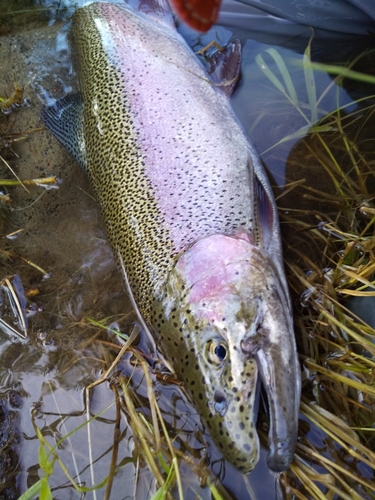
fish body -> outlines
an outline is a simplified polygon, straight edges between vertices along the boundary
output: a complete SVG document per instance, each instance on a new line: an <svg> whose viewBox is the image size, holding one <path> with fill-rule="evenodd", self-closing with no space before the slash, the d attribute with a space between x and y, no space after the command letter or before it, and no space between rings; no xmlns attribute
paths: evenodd
<svg viewBox="0 0 375 500"><path fill-rule="evenodd" d="M167 5L163 0L140 1L141 11L106 3L94 3L78 10L74 16L73 38L79 65L80 95L69 96L43 112L42 118L58 139L87 171L101 207L110 243L123 271L124 277L139 312L158 343L171 361L178 376L184 381L222 454L243 473L252 470L258 460L259 442L255 427L259 377L267 391L271 421L268 463L273 470L284 470L292 460L296 440L300 389L300 374L294 338L291 307L283 266L277 210L269 183L255 151L237 120L226 96L212 82L204 67L175 29Z"/></svg>

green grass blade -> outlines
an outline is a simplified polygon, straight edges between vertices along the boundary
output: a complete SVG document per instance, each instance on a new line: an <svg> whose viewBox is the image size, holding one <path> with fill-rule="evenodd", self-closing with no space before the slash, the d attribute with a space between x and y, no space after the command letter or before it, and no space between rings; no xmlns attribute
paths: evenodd
<svg viewBox="0 0 375 500"><path fill-rule="evenodd" d="M167 478L165 482L154 494L151 499L152 500L165 500L170 490L173 481L175 477L175 471L174 464L172 461L172 466L170 467L169 472Z"/></svg>
<svg viewBox="0 0 375 500"><path fill-rule="evenodd" d="M292 79L284 61L278 51L272 48L270 48L265 51L272 57L275 62L280 73L284 81L288 96L295 107L298 108L299 104L297 93L294 86Z"/></svg>
<svg viewBox="0 0 375 500"><path fill-rule="evenodd" d="M18 500L31 500L40 492L44 478L39 480L33 485L18 498Z"/></svg>
<svg viewBox="0 0 375 500"><path fill-rule="evenodd" d="M287 97L287 93L285 88L281 82L270 69L264 60L261 54L258 54L255 59L259 67L262 71L273 84L281 93Z"/></svg>
<svg viewBox="0 0 375 500"><path fill-rule="evenodd" d="M375 85L375 76L363 73L343 67L343 66L330 65L321 63L314 63L310 62L309 65L312 70L323 71L332 74L362 82L373 84Z"/></svg>
<svg viewBox="0 0 375 500"><path fill-rule="evenodd" d="M304 138L307 134L312 133L316 133L327 132L335 130L333 127L326 125L318 126L320 125L311 126L311 124L304 126L299 129L291 134L285 136L279 141L266 150L260 153L260 157L267 152L280 145L287 142L292 141L298 140Z"/></svg>
<svg viewBox="0 0 375 500"><path fill-rule="evenodd" d="M38 454L39 464L41 468L47 475L51 475L53 471L53 464L48 460L47 453L43 444L41 443L40 442L39 452Z"/></svg>
<svg viewBox="0 0 375 500"><path fill-rule="evenodd" d="M51 500L53 499L49 484L48 482L48 478L46 477L44 477L41 484L39 500Z"/></svg>
<svg viewBox="0 0 375 500"><path fill-rule="evenodd" d="M311 47L312 37L311 37L304 53L303 58L303 67L306 87L309 104L311 112L311 122L316 123L318 119L317 108L316 88L315 81L314 72L311 66Z"/></svg>

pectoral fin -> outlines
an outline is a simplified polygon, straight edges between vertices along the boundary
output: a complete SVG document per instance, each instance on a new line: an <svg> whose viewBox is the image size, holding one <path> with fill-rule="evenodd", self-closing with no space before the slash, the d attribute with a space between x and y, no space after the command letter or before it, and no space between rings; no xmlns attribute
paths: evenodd
<svg viewBox="0 0 375 500"><path fill-rule="evenodd" d="M82 168L86 171L86 164L87 166L84 136L83 117L83 102L80 94L70 94L59 100L52 106L44 108L41 113L41 118L45 125L52 133L55 137L66 149Z"/></svg>

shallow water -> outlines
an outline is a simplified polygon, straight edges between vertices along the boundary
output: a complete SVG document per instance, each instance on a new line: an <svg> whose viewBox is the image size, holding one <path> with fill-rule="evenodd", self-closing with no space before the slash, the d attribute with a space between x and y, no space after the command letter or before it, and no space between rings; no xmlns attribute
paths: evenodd
<svg viewBox="0 0 375 500"><path fill-rule="evenodd" d="M111 498L149 498L155 490L154 480L146 466L135 459L133 436L124 414L118 424L114 396L107 381L91 391L90 416L106 410L87 427L84 388L101 377L105 359L114 359L121 343L114 336L87 323L84 318L107 319L106 324L128 333L135 318L105 236L98 207L85 175L49 133L41 127L39 115L42 106L77 89L77 85L67 42L68 20L78 2L34 2L40 10L28 16L23 12L14 17L1 17L0 61L3 70L0 82L0 95L11 95L14 79L24 87L28 104L0 119L1 133L8 137L9 147L0 152L21 179L45 177L55 173L62 180L58 189L32 188L27 193L22 187L8 188L13 203L0 211L1 251L13 252L10 258L0 257L0 279L16 273L21 279L25 293L36 290L38 294L27 300L28 338L24 340L0 328L0 412L3 421L0 436L0 489L4 499L16 498L43 475L38 462L39 442L33 422L52 445L78 426L84 426L58 446L58 455L76 481L87 486L100 483L108 476L117 424L121 435L117 462L120 466L114 481ZM258 41L246 40L243 51L242 81L232 100L234 108L278 187L299 173L289 171L291 163L305 162L307 158L298 152L299 130L307 124L306 120L273 86L260 70L254 58L271 46ZM210 441L198 416L178 386L164 385L154 379L158 399L172 436L175 429L183 429L176 437L179 446L198 461L206 457L208 440L211 469L234 498L241 500L260 498L277 498L277 475L270 472L265 464L266 449L262 449L261 458L255 470L245 478L225 463ZM332 78L323 73L316 76L317 96L329 89L319 105L318 118L341 105L352 101L353 97L332 84ZM302 40L297 52L275 46L288 65L298 96L312 125L303 70L293 62L301 59L306 42ZM117 368L123 376L131 377L131 384L138 396L135 406L147 412L147 389L143 372L130 357L124 357ZM61 499L82 498L69 483L60 466L56 464L49 481L54 496ZM211 498L208 488L200 487L198 478L184 465L184 498ZM202 38L181 27L181 31L195 48L199 48L215 36L223 43L232 35L229 30L215 28ZM0 304L3 317L16 330L20 329L19 319L10 308L4 288ZM0 165L0 178L12 177L5 165ZM273 147L287 135L296 135L295 139ZM19 2L13 8L29 8L32 2ZM277 74L277 68L266 53L264 58ZM315 443L321 444L325 437L316 431ZM22 228L17 238L10 239L6 236ZM21 257L43 269L45 274L26 262ZM103 490L98 490L96 498L103 498ZM108 348L104 342L110 341L116 345ZM95 498L95 493L86 493L87 498Z"/></svg>

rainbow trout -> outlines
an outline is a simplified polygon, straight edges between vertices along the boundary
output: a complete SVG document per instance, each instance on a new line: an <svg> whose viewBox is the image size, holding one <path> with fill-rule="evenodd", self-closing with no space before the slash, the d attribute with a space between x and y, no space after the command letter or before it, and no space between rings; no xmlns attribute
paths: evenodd
<svg viewBox="0 0 375 500"><path fill-rule="evenodd" d="M94 3L77 10L74 16L73 38L79 64L80 94L66 97L43 111L42 120L87 172L101 207L109 240L137 309L157 342L188 389L216 444L226 459L243 473L252 470L259 459L259 442L256 430L258 387L261 380L267 394L270 418L268 466L275 471L285 470L290 464L295 449L300 395L300 374L293 329L291 307L283 266L277 209L268 180L255 151L237 120L226 96L211 80L205 68L175 29L168 5L164 0L139 1L138 10L107 3ZM222 70L224 74L236 52L235 43L228 48Z"/></svg>

